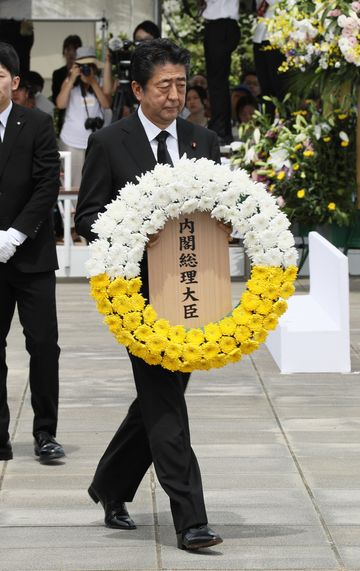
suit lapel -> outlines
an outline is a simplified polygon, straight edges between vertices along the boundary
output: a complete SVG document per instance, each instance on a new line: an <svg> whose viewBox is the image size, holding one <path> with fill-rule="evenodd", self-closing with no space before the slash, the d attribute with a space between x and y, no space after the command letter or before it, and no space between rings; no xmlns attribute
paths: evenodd
<svg viewBox="0 0 360 571"><path fill-rule="evenodd" d="M1 176L9 156L15 144L17 137L19 134L25 121L23 112L20 106L13 104L13 106L8 119L5 131L5 135L1 149L0 160L0 176Z"/></svg>
<svg viewBox="0 0 360 571"><path fill-rule="evenodd" d="M125 125L122 126L123 130L127 132L128 136L126 140L126 146L128 151L132 156L142 174L143 173L151 170L156 166L156 161L152 149L137 113L133 113L129 118Z"/></svg>
<svg viewBox="0 0 360 571"><path fill-rule="evenodd" d="M177 118L177 129L178 137L179 151L180 159L186 152L187 158L198 158L197 147L198 143L194 134L194 127L190 122Z"/></svg>

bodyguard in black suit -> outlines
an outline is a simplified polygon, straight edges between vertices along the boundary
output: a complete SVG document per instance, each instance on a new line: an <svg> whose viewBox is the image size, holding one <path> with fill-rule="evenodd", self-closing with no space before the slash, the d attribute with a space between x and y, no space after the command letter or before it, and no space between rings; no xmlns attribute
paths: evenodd
<svg viewBox="0 0 360 571"><path fill-rule="evenodd" d="M128 514L124 502L132 500L141 481L152 461L160 483L170 498L171 509L180 549L195 549L215 545L223 540L208 527L199 466L191 446L186 404L184 395L189 375L166 370L159 366L150 366L140 359L130 355L137 393L137 397L130 407L127 415L100 461L88 493L93 500L102 504L105 510L105 522L110 528L135 529L135 524ZM132 87L140 106L137 113L91 135L88 146L75 221L77 232L90 240L96 238L91 230L92 224L107 203L114 199L118 191L129 181L136 182L136 177L154 168L156 161L163 162L175 161L186 152L188 157L206 157L216 161L220 160L216 134L212 132L177 118L185 103L186 81L190 55L167 40L159 39L144 42L137 47L132 58ZM148 297L145 257L142 266L143 294ZM166 143L157 143L160 132Z"/></svg>
<svg viewBox="0 0 360 571"><path fill-rule="evenodd" d="M55 460L65 455L63 449L54 439L57 427L59 382L58 369L59 350L55 295L55 270L58 266L52 221L52 211L59 190L59 157L51 117L43 112L24 108L12 103L11 96L19 83L19 60L13 46L0 42L0 254L0 460L11 460L12 449L9 437L9 425L10 415L7 403L7 392L6 339L10 328L16 305L26 341L26 348L30 356L29 379L32 405L34 413L33 430L35 441L35 454L43 461Z"/></svg>

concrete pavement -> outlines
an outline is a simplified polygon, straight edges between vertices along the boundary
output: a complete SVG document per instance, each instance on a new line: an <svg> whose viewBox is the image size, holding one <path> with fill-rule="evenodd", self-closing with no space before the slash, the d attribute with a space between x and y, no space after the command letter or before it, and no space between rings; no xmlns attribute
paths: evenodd
<svg viewBox="0 0 360 571"><path fill-rule="evenodd" d="M102 509L92 503L86 492L98 460L135 394L129 362L124 349L115 343L89 297L87 284L62 282L58 286L58 302L61 348L61 396L58 438L67 451L66 460L55 465L42 465L34 458L31 433L32 417L27 380L27 357L19 324L15 321L9 338L8 351L9 379L8 383L14 460L0 463L0 571L15 571L206 570L360 570L360 374L360 278L351 278L351 317L352 375L281 375L265 346L239 363L208 373L194 373L187 395L193 442L202 471L210 524L224 537L224 544L200 554L177 550L167 498L157 482L153 469L146 475L134 502L127 507L138 525L137 531L123 532L104 528ZM307 289L308 281L299 280L298 291ZM233 294L237 297L242 284L233 283Z"/></svg>

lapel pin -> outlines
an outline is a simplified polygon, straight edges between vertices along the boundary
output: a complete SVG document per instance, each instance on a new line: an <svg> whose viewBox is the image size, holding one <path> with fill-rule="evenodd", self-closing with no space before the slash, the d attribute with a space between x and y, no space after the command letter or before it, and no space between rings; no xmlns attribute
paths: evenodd
<svg viewBox="0 0 360 571"><path fill-rule="evenodd" d="M194 140L191 144L191 148L194 149L196 149L197 144Z"/></svg>

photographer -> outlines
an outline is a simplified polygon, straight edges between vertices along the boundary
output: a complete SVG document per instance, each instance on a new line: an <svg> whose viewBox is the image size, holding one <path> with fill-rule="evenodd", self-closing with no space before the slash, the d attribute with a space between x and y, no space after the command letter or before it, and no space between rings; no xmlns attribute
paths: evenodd
<svg viewBox="0 0 360 571"><path fill-rule="evenodd" d="M133 41L129 40L122 40L119 38L111 38L108 44L104 69L104 93L112 99L113 121L129 115L135 110L137 103L133 95L131 87L130 66L131 55L136 45L143 41L160 38L160 31L157 25L153 22L149 20L145 20L137 25L133 32ZM112 72L115 71L115 79Z"/></svg>
<svg viewBox="0 0 360 571"><path fill-rule="evenodd" d="M97 73L102 64L96 58L95 50L88 47L79 47L76 53L76 58L68 76L63 83L59 94L56 100L56 104L59 109L66 109L64 122L60 134L59 149L65 151L72 151L72 186L76 187L80 186L82 168L89 135L104 125L105 110L110 108L110 98L106 96L97 79Z"/></svg>

